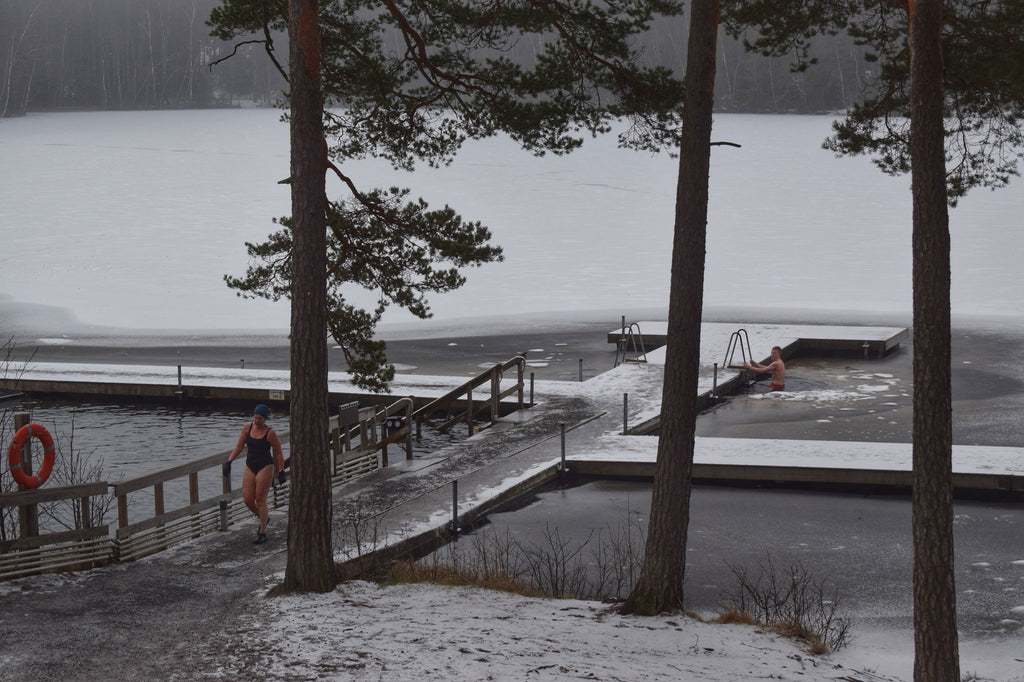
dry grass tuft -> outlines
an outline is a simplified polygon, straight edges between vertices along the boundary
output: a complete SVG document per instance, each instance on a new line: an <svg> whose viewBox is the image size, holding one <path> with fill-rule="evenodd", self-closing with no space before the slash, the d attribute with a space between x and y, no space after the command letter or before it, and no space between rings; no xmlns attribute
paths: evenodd
<svg viewBox="0 0 1024 682"><path fill-rule="evenodd" d="M482 575L474 571L463 571L444 565L421 565L414 562L398 562L390 572L389 580L398 583L417 583L426 582L449 586L473 586L516 594L528 597L546 597L529 585L508 575L492 574Z"/></svg>
<svg viewBox="0 0 1024 682"><path fill-rule="evenodd" d="M760 624L748 613L734 608L726 611L717 616L712 622L719 624L729 624L758 625Z"/></svg>

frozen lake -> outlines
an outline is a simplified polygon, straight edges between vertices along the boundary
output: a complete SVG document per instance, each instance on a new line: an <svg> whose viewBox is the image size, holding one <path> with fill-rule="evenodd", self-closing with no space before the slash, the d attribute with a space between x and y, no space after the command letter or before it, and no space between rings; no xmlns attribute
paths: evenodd
<svg viewBox="0 0 1024 682"><path fill-rule="evenodd" d="M0 328L27 333L77 335L97 325L162 333L264 330L284 334L288 325L287 305L241 300L223 284L223 274L242 275L248 262L243 242L260 240L275 228L270 219L289 212L288 188L276 183L288 174L287 129L274 109L39 114L0 121L0 242ZM373 161L345 167L361 187L405 185L437 207L445 204L490 227L507 260L471 271L464 289L431 299L438 323L493 316L505 322L531 317L646 318L667 306L676 160L615 149L611 137L592 141L570 157L531 157L503 138L470 144L451 168L404 174ZM718 115L712 137L737 143L743 148L717 147L713 150L705 306L709 318L910 323L910 180L883 176L865 158L837 159L819 146L832 120L827 117ZM1024 327L1019 301L1024 289L1015 272L1024 249L1024 184L1016 179L1007 190L969 195L951 214L953 249L953 314L961 321L983 315ZM406 325L413 318L400 312L385 318L390 325ZM329 179L330 195L341 196L338 182Z"/></svg>

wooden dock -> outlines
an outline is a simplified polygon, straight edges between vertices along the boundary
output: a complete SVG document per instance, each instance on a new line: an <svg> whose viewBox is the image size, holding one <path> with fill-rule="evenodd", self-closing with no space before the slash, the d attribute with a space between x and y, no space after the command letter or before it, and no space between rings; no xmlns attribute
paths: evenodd
<svg viewBox="0 0 1024 682"><path fill-rule="evenodd" d="M783 350L783 358L787 359L804 354L862 354L869 357L883 357L898 349L910 339L908 328L844 325L744 325L736 323L703 323L702 335L728 339L732 333L748 329L757 329L760 335L764 337L764 330L778 330L778 335L770 345L779 345ZM631 330L647 351L664 347L668 342L668 321L639 321L627 326L625 330L620 327L607 332L607 343L617 344L624 339L628 339ZM720 344L723 355L729 345L726 340Z"/></svg>
<svg viewBox="0 0 1024 682"><path fill-rule="evenodd" d="M912 471L903 469L875 469L803 466L765 465L695 462L693 466L693 480L695 484L849 492L861 494L886 494L909 495L912 488ZM1024 498L1024 476L1004 473L953 472L954 497L958 499L975 499L1018 502ZM573 475L600 479L613 478L654 480L656 462L618 461L607 460L593 461L575 459L567 461L567 468ZM842 450L843 444L838 443L835 448Z"/></svg>

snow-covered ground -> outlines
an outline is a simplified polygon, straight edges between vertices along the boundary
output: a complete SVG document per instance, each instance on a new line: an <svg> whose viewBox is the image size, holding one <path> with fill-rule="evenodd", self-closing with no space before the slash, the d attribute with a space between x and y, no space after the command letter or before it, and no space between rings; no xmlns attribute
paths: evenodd
<svg viewBox="0 0 1024 682"><path fill-rule="evenodd" d="M218 668L209 676L231 679L240 674L253 679L292 680L456 680L464 682L538 680L671 681L816 680L877 681L896 678L867 650L853 648L832 656L811 656L795 642L751 626L706 624L685 616L641 617L621 616L600 602L527 598L473 588L409 585L381 587L367 582L349 582L327 595L293 596L258 600L255 609L239 627L239 645L220 657ZM999 676L990 679L1010 680L1023 678ZM1024 676L1024 662L1016 672Z"/></svg>

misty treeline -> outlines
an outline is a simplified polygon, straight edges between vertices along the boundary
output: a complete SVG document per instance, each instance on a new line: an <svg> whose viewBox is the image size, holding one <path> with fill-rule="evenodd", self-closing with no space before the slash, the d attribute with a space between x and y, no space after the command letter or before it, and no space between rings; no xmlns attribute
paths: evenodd
<svg viewBox="0 0 1024 682"><path fill-rule="evenodd" d="M259 46L244 46L230 59L211 68L212 63L232 53L233 45L211 37L207 19L219 0L0 0L0 116L18 116L30 111L77 109L140 109L228 105L244 101L270 105L280 94L285 83Z"/></svg>
<svg viewBox="0 0 1024 682"><path fill-rule="evenodd" d="M279 98L285 84L259 44L243 45L229 58L236 46L211 37L207 19L219 0L1 0L0 5L0 117L22 115L28 112L76 109L131 109L221 106L243 103L269 105ZM766 58L746 51L741 42L722 33L719 38L716 86L716 111L761 113L817 113L841 110L856 102L875 65L864 60L864 50L842 36L820 38L814 49L819 63L806 72L792 73L790 58ZM682 16L653 25L646 39L645 54L651 64L665 66L682 73L686 51L687 19ZM273 35L281 60L287 55L286 35ZM528 40L516 49L529 60L531 48Z"/></svg>

